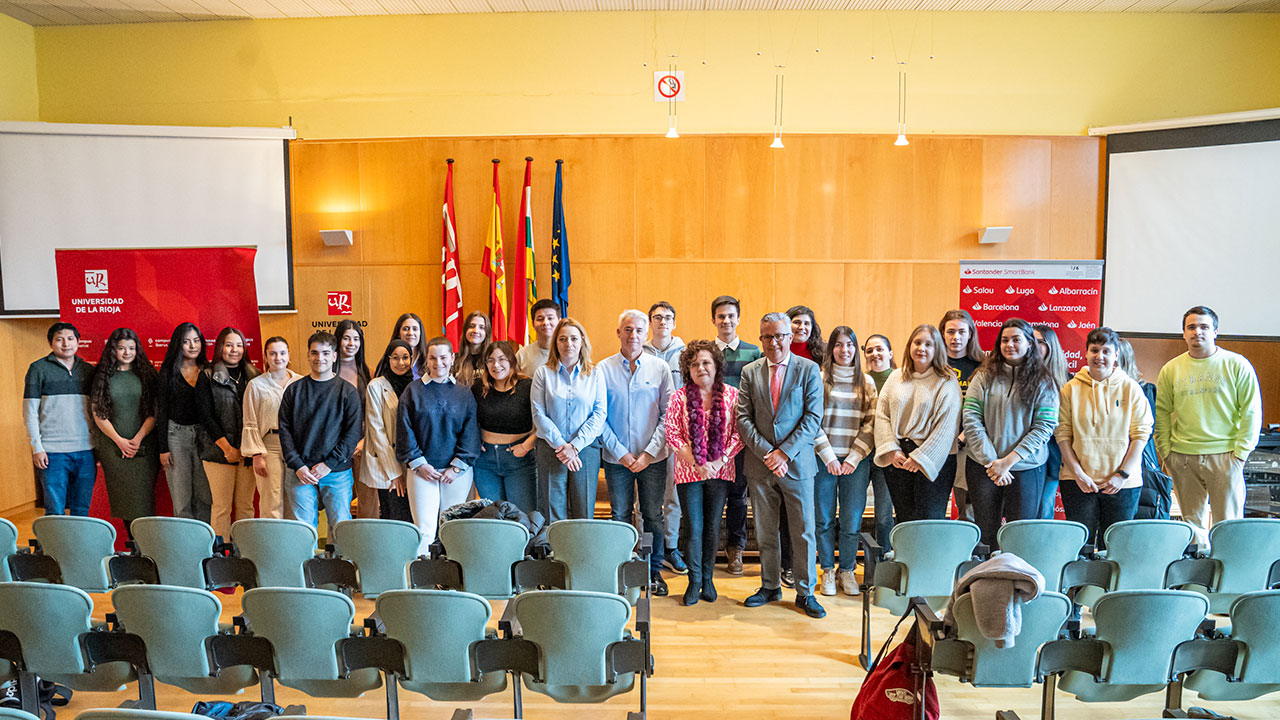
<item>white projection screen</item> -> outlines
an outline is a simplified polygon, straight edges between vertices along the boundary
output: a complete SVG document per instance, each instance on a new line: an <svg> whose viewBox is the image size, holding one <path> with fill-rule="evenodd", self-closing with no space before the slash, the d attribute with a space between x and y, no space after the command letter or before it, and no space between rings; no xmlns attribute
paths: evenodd
<svg viewBox="0 0 1280 720"><path fill-rule="evenodd" d="M1103 322L1119 332L1137 334L1179 334L1182 314L1193 305L1207 305L1219 314L1221 335L1245 338L1280 338L1280 316L1274 306L1280 279L1280 119L1114 135L1107 136L1108 164L1105 271Z"/></svg>
<svg viewBox="0 0 1280 720"><path fill-rule="evenodd" d="M202 128L21 123L0 123L0 309L6 315L56 315L58 302L54 249L83 248L144 248L257 246L255 272L260 310L294 310L289 217L287 139L295 136L292 130L264 128Z"/></svg>

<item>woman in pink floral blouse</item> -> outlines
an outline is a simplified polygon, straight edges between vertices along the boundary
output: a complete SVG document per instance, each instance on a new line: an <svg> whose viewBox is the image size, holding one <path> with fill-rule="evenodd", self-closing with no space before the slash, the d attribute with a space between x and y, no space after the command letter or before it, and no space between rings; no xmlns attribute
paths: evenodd
<svg viewBox="0 0 1280 720"><path fill-rule="evenodd" d="M667 440L675 461L674 480L682 510L681 549L689 568L689 584L682 599L685 605L695 605L700 599L712 602L717 599L713 576L723 511L728 490L735 473L733 458L743 447L736 430L734 416L738 393L737 389L724 383L724 356L713 341L698 340L689 344L680 356L680 370L686 384L674 392L665 416Z"/></svg>

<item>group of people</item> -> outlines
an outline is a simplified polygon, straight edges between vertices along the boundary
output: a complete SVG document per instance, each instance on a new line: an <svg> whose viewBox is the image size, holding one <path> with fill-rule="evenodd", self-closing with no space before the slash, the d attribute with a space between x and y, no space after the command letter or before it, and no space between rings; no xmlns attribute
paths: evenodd
<svg viewBox="0 0 1280 720"><path fill-rule="evenodd" d="M208 358L203 333L190 322L176 327L158 374L134 331L123 327L110 334L96 367L77 357L79 331L68 322L55 323L48 332L51 354L32 363L26 377L24 414L48 514L87 514L98 463L102 466L112 515L128 522L155 512L154 485L163 464L176 516L203 519L225 538L235 519L262 516L317 522L322 506L330 527L356 514L414 522L422 531L422 552L432 543L443 511L476 495L554 520L592 517L602 468L613 519L632 523L637 503L643 530L652 534L651 590L666 595L662 564L688 575L683 604L717 600L713 574L724 518L728 573L742 575L749 497L761 564L761 588L744 601L751 608L782 599L782 586L795 587L797 608L814 618L826 615L814 594L859 593L853 565L869 488L874 493L875 534L885 547L894 522L945 518L950 507L980 525L983 542L995 549L1002 521L1052 517L1059 492L1067 519L1082 521L1099 544L1110 524L1135 517L1144 483L1169 471L1185 517L1205 540L1208 521L1243 516L1243 461L1256 444L1262 422L1257 379L1247 359L1215 345L1218 317L1207 307L1191 308L1182 321L1188 351L1164 366L1155 385L1142 382L1129 344L1105 327L1088 334L1085 368L1068 378L1066 357L1052 328L1014 318L1003 323L995 349L984 353L969 313L957 309L910 332L900 368L888 338L838 326L824 338L814 312L804 305L762 316L757 346L739 337L740 301L726 294L711 302L716 338L686 343L674 334L677 310L667 301L619 315L617 353L597 362L584 327L546 299L533 304L530 315L538 340L518 349L508 341L491 341L491 320L479 311L466 316L460 348L441 336L428 340L418 315L404 313L371 373L361 325L348 320L307 339L307 375L290 370L290 344L279 336L263 342L263 372L248 361L244 332L221 329Z"/></svg>

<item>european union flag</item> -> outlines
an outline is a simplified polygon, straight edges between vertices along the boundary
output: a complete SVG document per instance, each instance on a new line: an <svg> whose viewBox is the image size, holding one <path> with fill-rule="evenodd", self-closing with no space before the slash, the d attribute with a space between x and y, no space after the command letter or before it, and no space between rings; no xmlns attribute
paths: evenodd
<svg viewBox="0 0 1280 720"><path fill-rule="evenodd" d="M557 158L553 205L551 269L552 284L551 299L560 306L561 317L568 317L568 294L571 278L569 250L564 218L562 170L564 161Z"/></svg>

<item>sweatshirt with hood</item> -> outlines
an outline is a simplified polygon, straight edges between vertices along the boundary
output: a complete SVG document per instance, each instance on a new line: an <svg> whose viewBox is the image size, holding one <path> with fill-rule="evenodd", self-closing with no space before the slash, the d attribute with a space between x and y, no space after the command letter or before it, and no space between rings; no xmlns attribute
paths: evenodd
<svg viewBox="0 0 1280 720"><path fill-rule="evenodd" d="M1086 473L1096 481L1105 479L1119 469L1131 441L1145 445L1152 432L1153 416L1140 384L1118 367L1104 380L1094 380L1086 368L1081 369L1062 389L1059 422L1054 434L1056 439L1070 444ZM1141 473L1133 473L1119 488L1126 489L1143 486ZM1072 471L1065 462L1061 470L1061 479L1076 479Z"/></svg>
<svg viewBox="0 0 1280 720"><path fill-rule="evenodd" d="M963 405L962 420L968 456L983 467L1015 451L1020 459L1009 469L1013 471L1029 470L1044 464L1048 456L1048 443L1052 442L1054 429L1058 423L1059 392L1049 383L1031 401L1024 401L1015 390L1016 370L1000 363L992 371L980 369L971 377Z"/></svg>

